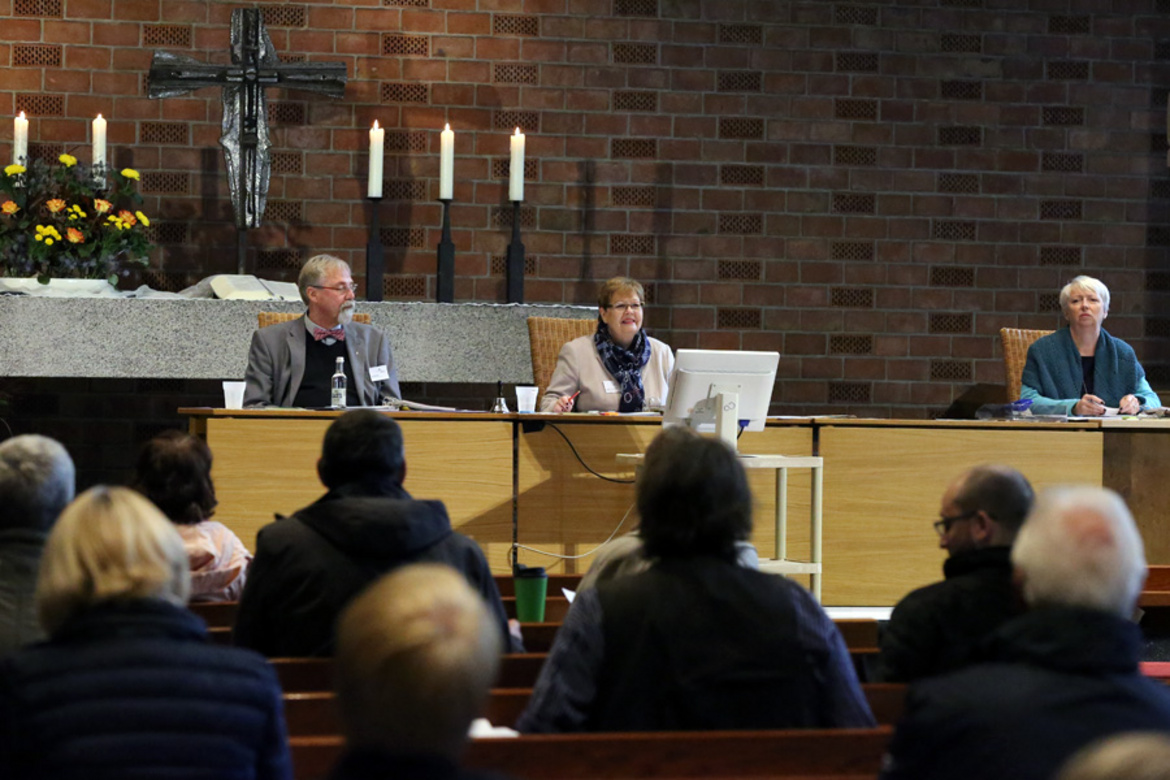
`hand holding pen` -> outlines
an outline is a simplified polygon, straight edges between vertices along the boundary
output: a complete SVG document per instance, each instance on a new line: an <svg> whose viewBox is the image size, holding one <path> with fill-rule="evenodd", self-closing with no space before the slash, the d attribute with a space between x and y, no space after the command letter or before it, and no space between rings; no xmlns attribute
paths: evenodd
<svg viewBox="0 0 1170 780"><path fill-rule="evenodd" d="M572 410L575 400L580 393L580 389L570 396L563 396L557 401L553 411L560 413L568 412Z"/></svg>
<svg viewBox="0 0 1170 780"><path fill-rule="evenodd" d="M1076 404L1073 409L1074 414L1080 416L1101 416L1105 413L1106 407L1104 400L1095 395L1086 393Z"/></svg>

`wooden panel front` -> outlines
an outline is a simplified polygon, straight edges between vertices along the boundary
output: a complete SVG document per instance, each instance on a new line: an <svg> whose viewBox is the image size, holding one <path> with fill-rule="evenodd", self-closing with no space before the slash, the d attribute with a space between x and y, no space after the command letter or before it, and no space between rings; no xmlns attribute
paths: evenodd
<svg viewBox="0 0 1170 780"><path fill-rule="evenodd" d="M892 606L911 589L939 580L944 557L931 524L938 516L941 497L950 481L967 469L983 463L1003 463L1022 471L1038 490L1058 483L1102 484L1103 438L1099 431L1063 427L1037 428L950 426L944 424L911 427L826 425L819 431L819 452L825 460L824 503L824 573L823 600L826 605Z"/></svg>

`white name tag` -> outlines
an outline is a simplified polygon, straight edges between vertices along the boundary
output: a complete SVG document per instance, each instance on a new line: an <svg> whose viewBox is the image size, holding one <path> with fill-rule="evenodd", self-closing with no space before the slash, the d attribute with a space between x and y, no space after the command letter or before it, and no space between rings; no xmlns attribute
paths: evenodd
<svg viewBox="0 0 1170 780"><path fill-rule="evenodd" d="M387 366L385 365L381 365L377 366L371 366L369 369L370 380L374 382L388 380L389 376Z"/></svg>
<svg viewBox="0 0 1170 780"><path fill-rule="evenodd" d="M604 389L607 394L615 394L619 392L618 387L616 383L610 380L604 380Z"/></svg>

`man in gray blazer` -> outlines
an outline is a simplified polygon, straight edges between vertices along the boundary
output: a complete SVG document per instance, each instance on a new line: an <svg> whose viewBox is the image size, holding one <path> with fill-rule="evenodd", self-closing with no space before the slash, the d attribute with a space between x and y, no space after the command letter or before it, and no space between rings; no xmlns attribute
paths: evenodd
<svg viewBox="0 0 1170 780"><path fill-rule="evenodd" d="M334 256L323 254L311 258L300 271L298 286L307 311L304 317L257 330L253 335L246 374L244 406L323 407L330 405L331 377L334 372L337 356L345 358L348 406L380 406L384 397L401 398L396 368L389 342L384 333L375 327L353 322L355 284L348 264Z"/></svg>

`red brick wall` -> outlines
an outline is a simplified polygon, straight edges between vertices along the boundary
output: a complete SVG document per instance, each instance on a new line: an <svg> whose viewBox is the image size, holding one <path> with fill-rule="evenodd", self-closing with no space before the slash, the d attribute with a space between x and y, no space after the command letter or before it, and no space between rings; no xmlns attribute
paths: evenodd
<svg viewBox="0 0 1170 780"><path fill-rule="evenodd" d="M651 325L674 346L775 349L783 352L775 409L786 413L849 412L875 416L933 416L974 383L1002 382L998 328L1057 326L1056 291L1077 272L1100 276L1114 291L1109 329L1134 344L1158 387L1170 387L1170 317L1162 307L1170 290L1170 177L1166 168L1165 115L1170 72L1170 3L1165 0L909 0L885 2L701 0L372 0L351 4L260 4L282 58L343 61L351 78L343 102L274 89L270 97L274 166L266 225L250 235L250 261L260 275L287 276L310 253L329 249L347 257L362 276L368 218L364 201L368 128L375 118L388 128L382 238L387 247L388 299L433 299L439 131L446 120L458 131L454 223L460 300L501 301L501 264L512 216L506 204L508 133L519 123L528 134L528 179L521 217L529 260L526 300L588 302L599 279L626 272L649 284ZM168 49L214 63L227 62L229 13L240 4L152 0L0 0L0 115L29 111L33 154L75 150L86 159L88 122L99 110L108 117L112 160L139 168L161 249L147 281L175 289L207 274L234 270L235 239L219 142L218 91L150 102L144 90L152 49Z"/></svg>

